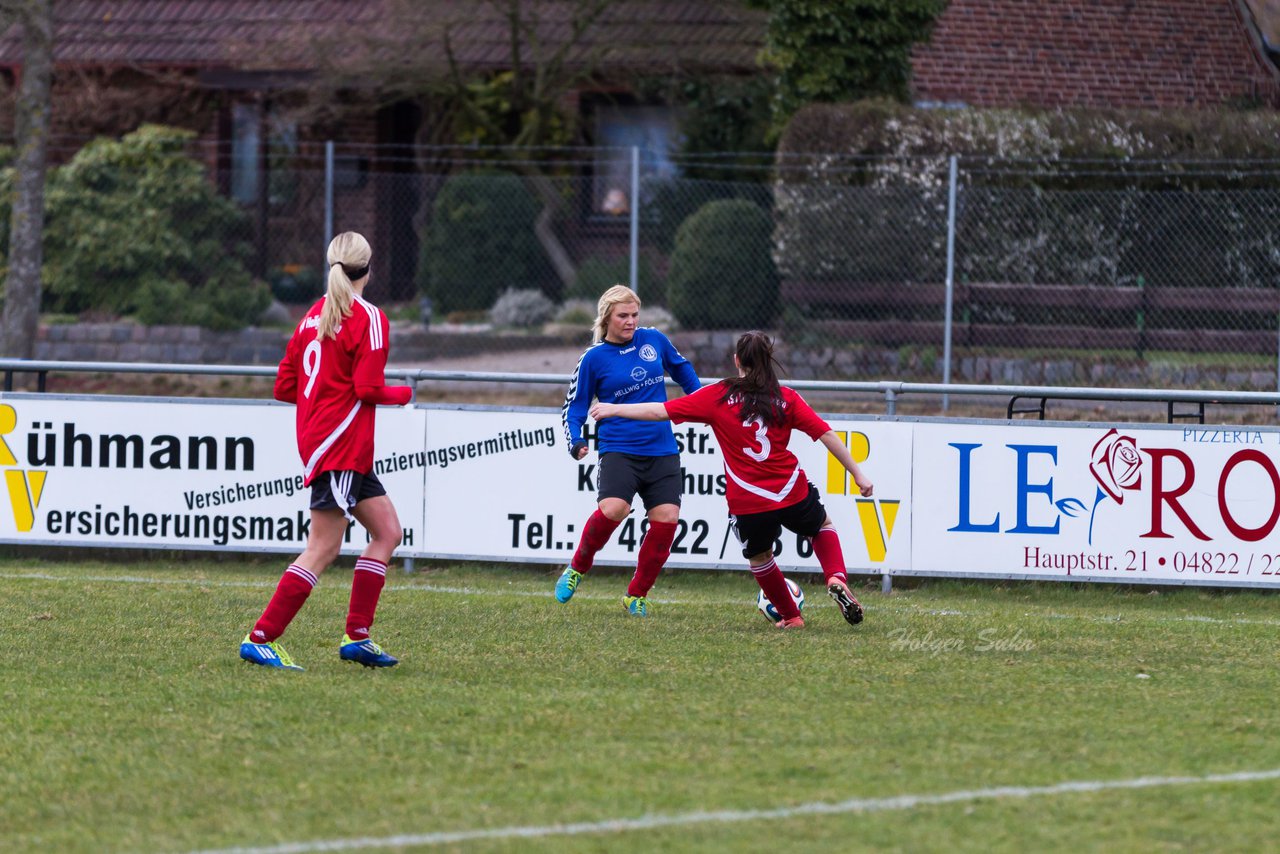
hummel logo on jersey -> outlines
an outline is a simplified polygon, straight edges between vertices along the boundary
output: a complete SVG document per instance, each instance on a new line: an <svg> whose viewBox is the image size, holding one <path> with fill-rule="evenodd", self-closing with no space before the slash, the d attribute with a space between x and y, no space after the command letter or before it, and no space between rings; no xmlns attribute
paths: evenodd
<svg viewBox="0 0 1280 854"><path fill-rule="evenodd" d="M619 355L623 355L631 353L635 350L635 344L625 349L619 351Z"/></svg>

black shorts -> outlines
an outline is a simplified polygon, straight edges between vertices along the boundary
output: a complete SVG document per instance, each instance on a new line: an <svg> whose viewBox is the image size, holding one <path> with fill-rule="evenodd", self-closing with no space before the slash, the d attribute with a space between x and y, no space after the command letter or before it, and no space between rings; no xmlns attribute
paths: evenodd
<svg viewBox="0 0 1280 854"><path fill-rule="evenodd" d="M310 508L314 510L340 509L347 518L352 519L350 509L361 501L386 494L386 490L372 471L362 474L352 471L325 471L317 475L311 486Z"/></svg>
<svg viewBox="0 0 1280 854"><path fill-rule="evenodd" d="M664 504L680 505L682 492L682 473L678 454L652 457L613 452L600 454L597 470L598 501L607 498L618 498L630 504L638 493L646 510Z"/></svg>
<svg viewBox="0 0 1280 854"><path fill-rule="evenodd" d="M802 536L812 537L817 534L826 520L827 514L816 487L810 481L808 494L800 501L781 509L730 517L732 529L743 546L743 556L747 558L766 552L773 552L774 542L779 536L783 527Z"/></svg>

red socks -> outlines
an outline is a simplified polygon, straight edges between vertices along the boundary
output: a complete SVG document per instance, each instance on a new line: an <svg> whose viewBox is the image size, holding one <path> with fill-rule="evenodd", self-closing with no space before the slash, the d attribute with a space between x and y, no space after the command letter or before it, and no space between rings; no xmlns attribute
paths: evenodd
<svg viewBox="0 0 1280 854"><path fill-rule="evenodd" d="M291 564L283 574L273 595L264 612L255 625L249 638L256 643L272 642L281 636L303 605L317 582L317 577L301 565Z"/></svg>
<svg viewBox="0 0 1280 854"><path fill-rule="evenodd" d="M370 632L379 598L384 585L387 565L377 560L361 556L356 562L353 576L345 634L353 640L364 640L370 636Z"/></svg>
<svg viewBox="0 0 1280 854"><path fill-rule="evenodd" d="M646 597L669 556L677 528L677 523L670 523L650 521L639 551L636 571L628 587L627 596Z"/></svg>
<svg viewBox="0 0 1280 854"><path fill-rule="evenodd" d="M782 619L791 619L800 616L800 611L796 605L782 572L774 560L770 559L768 563L762 566L751 566L751 570L760 588L778 612Z"/></svg>
<svg viewBox="0 0 1280 854"><path fill-rule="evenodd" d="M846 569L838 535L834 528L824 527L812 539L813 551L819 562L826 581L830 582L834 576L847 583Z"/></svg>
<svg viewBox="0 0 1280 854"><path fill-rule="evenodd" d="M579 544L571 561L571 566L580 573L586 573L591 569L596 553L606 544L613 533L621 523L621 520L615 521L609 518L597 509L588 519L583 529Z"/></svg>

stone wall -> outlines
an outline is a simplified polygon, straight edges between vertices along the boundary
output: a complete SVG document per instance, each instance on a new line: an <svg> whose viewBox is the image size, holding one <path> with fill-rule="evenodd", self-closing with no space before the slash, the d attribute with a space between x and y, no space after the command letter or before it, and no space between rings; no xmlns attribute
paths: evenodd
<svg viewBox="0 0 1280 854"><path fill-rule="evenodd" d="M34 356L37 360L193 364L276 365L282 354L290 332L280 329L249 329L236 332L215 332L195 327L145 326L129 323L84 323L41 327ZM997 356L961 356L956 362L952 382L980 384L1261 390L1272 391L1278 387L1275 371L1247 370L1223 366L1050 358L1021 358ZM889 380L937 383L942 380L941 348L905 348L894 350L874 348L791 347L778 338L777 356L786 378L857 381ZM392 324L391 345L396 364L570 346L586 346L580 330L571 338L555 335L518 335L424 329L418 325ZM704 377L724 376L733 371L731 353L738 333L733 331L674 332L671 339Z"/></svg>

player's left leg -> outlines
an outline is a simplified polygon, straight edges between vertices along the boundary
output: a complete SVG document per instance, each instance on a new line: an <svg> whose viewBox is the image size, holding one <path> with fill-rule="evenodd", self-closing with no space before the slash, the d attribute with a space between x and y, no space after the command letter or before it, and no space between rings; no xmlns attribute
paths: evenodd
<svg viewBox="0 0 1280 854"><path fill-rule="evenodd" d="M352 513L369 534L371 541L355 564L344 638L340 646L340 657L345 660L355 661L370 667L394 666L398 661L370 639L370 633L381 592L384 586L388 562L402 538L401 524L394 506L388 496L384 493L361 499L352 509Z"/></svg>
<svg viewBox="0 0 1280 854"><path fill-rule="evenodd" d="M679 504L661 504L648 511L648 527L640 547L637 560L637 568L628 586L627 597L645 598L652 588L666 561L669 557L678 525Z"/></svg>
<svg viewBox="0 0 1280 854"><path fill-rule="evenodd" d="M828 595L835 601L844 619L853 626L863 621L864 612L862 607L848 586L846 568L839 538L833 522L822 504L816 487L810 482L809 492L804 500L784 511L784 524L790 529L802 535L810 537L814 553L819 562L826 581Z"/></svg>
<svg viewBox="0 0 1280 854"><path fill-rule="evenodd" d="M682 479L678 454L652 458L647 461L645 476L640 486L639 493L646 508L648 525L638 553L636 571L629 583L623 605L632 615L645 616L648 612L647 597L671 552L678 525L682 490Z"/></svg>

